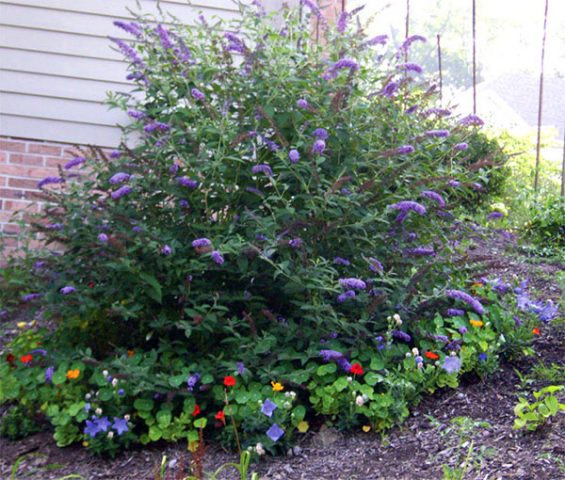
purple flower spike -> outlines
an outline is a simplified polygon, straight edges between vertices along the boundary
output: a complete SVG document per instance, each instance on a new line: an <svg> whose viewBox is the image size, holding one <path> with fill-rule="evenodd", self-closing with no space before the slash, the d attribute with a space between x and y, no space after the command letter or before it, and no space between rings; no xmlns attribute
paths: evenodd
<svg viewBox="0 0 565 480"><path fill-rule="evenodd" d="M343 279L339 279L339 284L343 287L349 289L358 290L362 290L366 289L366 283L362 280L355 278L341 278Z"/></svg>
<svg viewBox="0 0 565 480"><path fill-rule="evenodd" d="M86 162L86 159L83 157L75 157L66 163L63 168L66 170L68 170L74 167L82 164Z"/></svg>
<svg viewBox="0 0 565 480"><path fill-rule="evenodd" d="M290 162L294 164L298 162L300 158L300 154L299 154L298 150L294 149L292 150L290 150L289 155Z"/></svg>
<svg viewBox="0 0 565 480"><path fill-rule="evenodd" d="M436 254L433 247L417 247L415 248L406 250L407 255L418 256L435 256Z"/></svg>
<svg viewBox="0 0 565 480"><path fill-rule="evenodd" d="M414 152L415 150L415 148L411 145L404 145L395 149L394 152L396 154L410 154Z"/></svg>
<svg viewBox="0 0 565 480"><path fill-rule="evenodd" d="M192 88L191 90L191 94L194 99L200 101L204 101L206 97L205 98L205 94L196 88Z"/></svg>
<svg viewBox="0 0 565 480"><path fill-rule="evenodd" d="M272 417L273 412L277 409L277 405L269 399L268 399L263 402L263 404L261 408L261 412L265 415L269 417Z"/></svg>
<svg viewBox="0 0 565 480"><path fill-rule="evenodd" d="M447 184L448 186L453 187L458 187L462 184L459 181L455 180L450 180Z"/></svg>
<svg viewBox="0 0 565 480"><path fill-rule="evenodd" d="M284 434L285 433L277 424L273 424L266 433L266 434L273 442L277 442Z"/></svg>
<svg viewBox="0 0 565 480"><path fill-rule="evenodd" d="M484 307L479 301L468 294L462 291L456 290L448 290L446 293L447 297L458 300L462 301L470 306L474 311L480 315L484 314Z"/></svg>
<svg viewBox="0 0 565 480"><path fill-rule="evenodd" d="M326 144L324 140L320 139L319 139L314 142L312 149L312 152L316 154L322 155L323 154L326 147Z"/></svg>
<svg viewBox="0 0 565 480"><path fill-rule="evenodd" d="M271 168L268 164L258 164L260 165L256 165L251 168L251 172L255 174L260 173L264 173L267 177L271 177L273 176L273 172Z"/></svg>
<svg viewBox="0 0 565 480"><path fill-rule="evenodd" d="M73 293L77 290L74 287L70 286L66 286L60 289L60 293L63 295L68 295Z"/></svg>
<svg viewBox="0 0 565 480"><path fill-rule="evenodd" d="M421 215L426 214L426 208L422 205L416 202L412 201L401 201L394 204L388 206L389 209L402 211L400 212L404 213L408 213L409 211L413 211Z"/></svg>
<svg viewBox="0 0 565 480"><path fill-rule="evenodd" d="M334 350L324 349L325 350L320 350L319 353L322 358L324 362L336 361L339 359L344 357L344 354L340 352Z"/></svg>
<svg viewBox="0 0 565 480"><path fill-rule="evenodd" d="M322 140L325 140L329 138L329 135L326 129L324 128L318 128L314 130L315 131L311 134L315 137Z"/></svg>
<svg viewBox="0 0 565 480"><path fill-rule="evenodd" d="M454 149L458 151L464 151L468 149L468 144L464 142L463 142L455 145Z"/></svg>
<svg viewBox="0 0 565 480"><path fill-rule="evenodd" d="M449 136L450 132L447 130L430 130L425 132L425 135L429 137L436 138L445 138Z"/></svg>
<svg viewBox="0 0 565 480"><path fill-rule="evenodd" d="M110 184L114 185L126 182L130 180L131 176L131 175L124 172L119 172L115 174L108 180Z"/></svg>
<svg viewBox="0 0 565 480"><path fill-rule="evenodd" d="M45 376L45 382L47 383L51 383L53 374L54 374L54 367L52 366L50 366L46 368L44 376Z"/></svg>
<svg viewBox="0 0 565 480"><path fill-rule="evenodd" d="M166 256L167 256L171 255L173 251L172 249L173 248L168 245L164 245L161 249L161 253Z"/></svg>
<svg viewBox="0 0 565 480"><path fill-rule="evenodd" d="M187 389L192 392L194 389L196 385L201 378L201 375L198 373L193 373L187 380Z"/></svg>
<svg viewBox="0 0 565 480"><path fill-rule="evenodd" d="M197 239L192 242L192 246L195 248L200 248L210 246L212 245L212 242L207 238L201 238Z"/></svg>
<svg viewBox="0 0 565 480"><path fill-rule="evenodd" d="M66 180L60 177L55 177L51 176L43 179L37 183L37 187L40 189L49 184L55 184L64 183L65 181Z"/></svg>
<svg viewBox="0 0 565 480"><path fill-rule="evenodd" d="M180 176L182 177L176 177L175 180L182 186L189 188L194 189L198 187L198 183L197 181L192 179L185 176Z"/></svg>
<svg viewBox="0 0 565 480"><path fill-rule="evenodd" d="M107 234L103 233L102 233L98 235L98 241L104 244L108 242L109 238Z"/></svg>
<svg viewBox="0 0 565 480"><path fill-rule="evenodd" d="M397 65L397 69L420 74L423 73L423 69L420 65L413 63L407 62L409 63L405 63Z"/></svg>
<svg viewBox="0 0 565 480"><path fill-rule="evenodd" d="M412 338L409 334L403 331L399 330L393 330L391 333L393 338L407 343L411 342Z"/></svg>
<svg viewBox="0 0 565 480"><path fill-rule="evenodd" d="M111 193L111 198L115 200L116 200L132 192L132 188L126 185L124 185L117 190Z"/></svg>
<svg viewBox="0 0 565 480"><path fill-rule="evenodd" d="M451 308L447 310L447 315L452 317L455 316L463 316L465 315L465 311L461 309L457 309Z"/></svg>
<svg viewBox="0 0 565 480"><path fill-rule="evenodd" d="M371 257L369 260L370 265L369 266L370 270L376 273L381 273L384 271L384 267L380 261L376 259Z"/></svg>
<svg viewBox="0 0 565 480"><path fill-rule="evenodd" d="M428 190L430 191L425 191L421 192L421 197L425 198L430 199L436 202L440 208L445 207L446 204L444 200L440 194L434 191Z"/></svg>
<svg viewBox="0 0 565 480"><path fill-rule="evenodd" d="M214 262L218 265L223 265L225 260L221 253L218 251L216 250L211 252L211 257Z"/></svg>
<svg viewBox="0 0 565 480"><path fill-rule="evenodd" d="M333 261L333 263L340 265L348 266L351 265L351 262L347 259L340 257L335 257Z"/></svg>
<svg viewBox="0 0 565 480"><path fill-rule="evenodd" d="M348 299L355 298L356 296L356 292L353 290L349 290L345 292L339 295L338 295L337 299L336 299L338 303L343 303L347 301Z"/></svg>
<svg viewBox="0 0 565 480"><path fill-rule="evenodd" d="M387 43L388 39L388 35L384 34L382 34L374 37L369 40L364 44L368 46L380 45L384 45Z"/></svg>
<svg viewBox="0 0 565 480"><path fill-rule="evenodd" d="M446 356L441 367L444 370L449 374L456 373L460 370L462 363L460 358L456 356Z"/></svg>
<svg viewBox="0 0 565 480"><path fill-rule="evenodd" d="M293 238L295 239L291 239L288 244L292 248L297 249L301 247L303 243L302 239L298 238Z"/></svg>
<svg viewBox="0 0 565 480"><path fill-rule="evenodd" d="M40 293L29 293L31 294L26 294L21 296L21 300L26 303L42 297L42 294Z"/></svg>
<svg viewBox="0 0 565 480"><path fill-rule="evenodd" d="M484 121L479 117L476 115L471 114L466 117L465 117L459 121L460 124L466 126L479 126L479 127L484 125Z"/></svg>
<svg viewBox="0 0 565 480"><path fill-rule="evenodd" d="M494 211L487 215L487 219L490 220L494 220L504 218L504 213L496 211Z"/></svg>

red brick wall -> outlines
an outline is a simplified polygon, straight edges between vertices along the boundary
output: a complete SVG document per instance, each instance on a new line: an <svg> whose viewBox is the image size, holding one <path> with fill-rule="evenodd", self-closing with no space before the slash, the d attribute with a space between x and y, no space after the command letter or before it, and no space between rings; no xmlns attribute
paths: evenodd
<svg viewBox="0 0 565 480"><path fill-rule="evenodd" d="M17 235L19 228L15 220L22 217L27 212L39 212L43 207L43 203L34 198L34 193L39 191L37 187L37 182L47 176L58 176L58 166L63 164L75 155L72 145L23 139L0 137L0 232L2 244L10 248L17 248Z"/></svg>

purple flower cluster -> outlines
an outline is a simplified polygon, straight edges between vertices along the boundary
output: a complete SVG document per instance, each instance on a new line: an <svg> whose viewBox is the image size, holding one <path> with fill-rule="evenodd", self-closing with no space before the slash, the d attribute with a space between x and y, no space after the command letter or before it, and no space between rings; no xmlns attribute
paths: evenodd
<svg viewBox="0 0 565 480"><path fill-rule="evenodd" d="M214 262L218 265L223 265L225 260L223 256L219 251L215 250L211 252L211 257Z"/></svg>
<svg viewBox="0 0 565 480"><path fill-rule="evenodd" d="M97 238L99 242L103 243L103 244L107 243L109 239L108 235L104 233L100 233Z"/></svg>
<svg viewBox="0 0 565 480"><path fill-rule="evenodd" d="M309 106L308 101L305 99L299 99L297 102L297 106L302 109L307 109Z"/></svg>
<svg viewBox="0 0 565 480"><path fill-rule="evenodd" d="M42 294L40 293L29 293L31 294L26 294L21 296L21 300L24 302L30 302L34 300L42 297Z"/></svg>
<svg viewBox="0 0 565 480"><path fill-rule="evenodd" d="M468 149L468 144L464 142L463 142L455 145L454 149L458 151L464 151Z"/></svg>
<svg viewBox="0 0 565 480"><path fill-rule="evenodd" d="M306 7L320 20L325 20L322 14L322 13L316 4L311 0L300 0L300 3Z"/></svg>
<svg viewBox="0 0 565 480"><path fill-rule="evenodd" d="M110 40L114 42L118 47L124 56L130 60L134 65L141 67L145 66L141 58L135 50L128 44L122 40L116 38L110 37Z"/></svg>
<svg viewBox="0 0 565 480"><path fill-rule="evenodd" d="M439 108L431 108L422 112L422 116L426 117L431 115L435 115L439 117L441 117L450 116L452 112L451 111L451 110Z"/></svg>
<svg viewBox="0 0 565 480"><path fill-rule="evenodd" d="M415 148L411 145L404 145L399 147L398 147L394 150L394 154L410 154L414 152L415 150Z"/></svg>
<svg viewBox="0 0 565 480"><path fill-rule="evenodd" d="M340 279L339 280L339 284L343 287L348 289L359 290L365 290L367 286L366 284L363 280L355 278L342 278Z"/></svg>
<svg viewBox="0 0 565 480"><path fill-rule="evenodd" d="M72 168L82 164L86 162L86 159L83 157L76 157L66 162L63 168L66 170L68 170Z"/></svg>
<svg viewBox="0 0 565 480"><path fill-rule="evenodd" d="M433 247L417 247L415 248L406 250L406 254L413 256L435 256L436 254Z"/></svg>
<svg viewBox="0 0 565 480"><path fill-rule="evenodd" d="M113 185L124 183L130 180L131 175L124 172L119 172L115 174L109 179L109 183Z"/></svg>
<svg viewBox="0 0 565 480"><path fill-rule="evenodd" d="M446 293L447 297L458 300L462 301L470 306L474 311L480 315L484 314L484 308L482 304L476 299L470 295L462 291L458 290L447 290Z"/></svg>
<svg viewBox="0 0 565 480"><path fill-rule="evenodd" d="M50 224L46 224L45 227L47 230L51 230L55 231L62 230L64 227L64 225L60 223L48 223Z"/></svg>
<svg viewBox="0 0 565 480"><path fill-rule="evenodd" d="M481 118L476 115L471 114L463 118L458 123L464 126L483 126L484 122Z"/></svg>
<svg viewBox="0 0 565 480"><path fill-rule="evenodd" d="M385 86L381 92L382 95L388 98L391 98L394 94L399 89L400 85L399 83L395 81L391 81Z"/></svg>
<svg viewBox="0 0 565 480"><path fill-rule="evenodd" d="M497 211L495 211L488 214L487 217L488 220L494 220L504 218L504 213Z"/></svg>
<svg viewBox="0 0 565 480"><path fill-rule="evenodd" d="M455 180L452 180L448 181L447 185L451 187L458 187L462 184L459 181Z"/></svg>
<svg viewBox="0 0 565 480"><path fill-rule="evenodd" d="M132 188L126 185L124 185L115 191L111 193L111 198L115 200L116 200L132 192Z"/></svg>
<svg viewBox="0 0 565 480"><path fill-rule="evenodd" d="M465 311L461 309L457 309L451 308L447 310L447 315L450 316L461 316L465 315Z"/></svg>
<svg viewBox="0 0 565 480"><path fill-rule="evenodd" d="M262 173L266 175L267 177L271 177L273 176L273 172L271 167L267 164L258 164L260 165L255 165L251 168L251 172L254 174Z"/></svg>
<svg viewBox="0 0 565 480"><path fill-rule="evenodd" d="M172 247L168 245L164 245L161 249L161 253L166 256L170 256L173 252Z"/></svg>
<svg viewBox="0 0 565 480"><path fill-rule="evenodd" d="M289 158L291 163L294 164L298 162L300 158L300 155L298 151L299 150L293 149L289 151Z"/></svg>
<svg viewBox="0 0 565 480"><path fill-rule="evenodd" d="M198 183L197 181L192 179L185 176L180 176L182 177L176 177L175 180L182 186L189 188L194 189L198 187Z"/></svg>
<svg viewBox="0 0 565 480"><path fill-rule="evenodd" d="M353 290L349 290L345 292L339 295L338 295L336 299L338 303L343 303L352 298L356 298L356 292Z"/></svg>
<svg viewBox="0 0 565 480"><path fill-rule="evenodd" d="M49 184L55 184L64 183L65 179L58 177L51 176L45 178L41 180L37 183L37 187L40 189Z"/></svg>
<svg viewBox="0 0 565 480"><path fill-rule="evenodd" d="M235 52L243 54L247 51L246 47L243 41L238 37L234 34L230 32L224 32L224 38L228 41L228 45L226 47L226 51L230 51Z"/></svg>
<svg viewBox="0 0 565 480"><path fill-rule="evenodd" d="M429 137L436 138L445 138L449 136L450 132L447 130L430 130L425 132L425 135Z"/></svg>
<svg viewBox="0 0 565 480"><path fill-rule="evenodd" d="M369 257L369 266L370 270L376 273L380 273L384 271L384 269L383 265L380 261L375 258L371 257L370 259Z"/></svg>
<svg viewBox="0 0 565 480"><path fill-rule="evenodd" d="M63 295L69 295L75 292L76 291L75 287L71 286L65 286L60 289L60 293Z"/></svg>
<svg viewBox="0 0 565 480"><path fill-rule="evenodd" d="M381 45L385 45L387 43L388 39L388 35L384 34L382 34L374 37L368 40L365 44L367 46Z"/></svg>
<svg viewBox="0 0 565 480"><path fill-rule="evenodd" d="M124 418L120 418L114 417L114 423L110 422L106 416L98 418L94 415L91 420L86 420L86 426L84 430L84 433L94 439L99 433L103 433L107 432L111 428L113 428L119 436L129 431L127 420Z"/></svg>
<svg viewBox="0 0 565 480"><path fill-rule="evenodd" d="M429 190L427 191L422 191L421 193L421 197L425 198L430 199L436 202L440 208L441 208L445 207L446 203L442 196L438 193L434 191Z"/></svg>
<svg viewBox="0 0 565 480"><path fill-rule="evenodd" d="M359 64L355 60L351 59L344 58L334 63L324 74L323 77L326 81L337 77L340 70L344 69L348 69L352 73L359 70Z"/></svg>
<svg viewBox="0 0 565 480"><path fill-rule="evenodd" d="M174 46L170 38L170 32L164 27L160 24L155 28L155 32L159 37L161 45L165 50L173 49L175 47Z"/></svg>
<svg viewBox="0 0 565 480"><path fill-rule="evenodd" d="M133 109L129 109L127 112L128 116L136 120L140 120L142 119L146 116L144 112L137 110Z"/></svg>
<svg viewBox="0 0 565 480"><path fill-rule="evenodd" d="M191 94L194 99L200 101L204 101L206 97L205 98L205 94L198 89L196 88L192 88L191 90Z"/></svg>
<svg viewBox="0 0 565 480"><path fill-rule="evenodd" d="M407 62L408 63L404 63L397 65L397 69L406 71L408 72L412 72L420 74L423 73L423 68L419 65L415 63Z"/></svg>
<svg viewBox="0 0 565 480"><path fill-rule="evenodd" d="M414 201L401 201L394 204L389 205L388 208L392 210L397 210L403 213L408 213L409 211L413 211L420 215L425 215L427 210L424 206Z"/></svg>
<svg viewBox="0 0 565 480"><path fill-rule="evenodd" d="M201 378L201 377L200 373L193 373L187 380L187 389L192 392L197 384Z"/></svg>
<svg viewBox="0 0 565 480"><path fill-rule="evenodd" d="M321 355L324 362L328 362L332 361L336 363L343 371L349 373L350 369L351 369L351 365L343 353L333 350L326 349L324 350L320 350L319 353Z"/></svg>
<svg viewBox="0 0 565 480"><path fill-rule="evenodd" d="M318 128L314 130L312 134L313 136L319 139L325 140L329 138L329 135L326 129L324 128Z"/></svg>
<svg viewBox="0 0 565 480"><path fill-rule="evenodd" d="M299 238L293 238L295 239L291 239L288 243L291 248L297 249L301 247L303 243L303 240Z"/></svg>
<svg viewBox="0 0 565 480"><path fill-rule="evenodd" d="M403 331L399 330L393 330L391 333L393 338L407 343L411 342L412 338L409 334Z"/></svg>
<svg viewBox="0 0 565 480"><path fill-rule="evenodd" d="M417 41L424 42L428 41L427 40L426 38L420 35L413 35L406 38L399 48L398 55L399 56L406 53L413 43Z"/></svg>
<svg viewBox="0 0 565 480"><path fill-rule="evenodd" d="M444 370L449 374L460 372L459 371L462 365L462 362L460 358L456 356L446 356L441 367Z"/></svg>
<svg viewBox="0 0 565 480"><path fill-rule="evenodd" d="M143 33L139 24L135 22L130 22L114 21L113 24L119 28L120 28L128 33L137 37L141 37Z"/></svg>
<svg viewBox="0 0 565 480"><path fill-rule="evenodd" d="M168 124L161 122L152 122L144 126L144 131L148 133L153 132L158 130L161 131L168 131L170 127L169 126Z"/></svg>
<svg viewBox="0 0 565 480"><path fill-rule="evenodd" d="M338 256L333 259L333 263L335 264L347 266L351 265L351 263L349 260Z"/></svg>
<svg viewBox="0 0 565 480"><path fill-rule="evenodd" d="M344 33L347 27L347 25L349 18L351 14L345 11L343 11L338 18L337 22L336 23L336 30L340 33Z"/></svg>
<svg viewBox="0 0 565 480"><path fill-rule="evenodd" d="M196 248L200 248L210 246L212 245L212 242L207 238L201 238L194 240L192 243L192 247Z"/></svg>
<svg viewBox="0 0 565 480"><path fill-rule="evenodd" d="M319 139L314 142L314 143L312 147L312 153L321 155L323 154L326 147L326 144L324 140L320 139Z"/></svg>

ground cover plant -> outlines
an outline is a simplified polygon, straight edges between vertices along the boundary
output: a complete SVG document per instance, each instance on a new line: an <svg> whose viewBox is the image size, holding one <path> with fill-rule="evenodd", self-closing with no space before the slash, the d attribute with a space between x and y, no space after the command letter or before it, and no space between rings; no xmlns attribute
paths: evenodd
<svg viewBox="0 0 565 480"><path fill-rule="evenodd" d="M499 188L498 165L482 157L493 145L480 131L479 117L452 118L448 111L436 107L433 87L419 79L420 67L403 60L412 43L425 40L416 34L397 46L386 46L386 37L366 38L351 13L340 17L336 25L322 24L326 42L313 41L308 17L323 15L311 2L304 0L301 9L284 9L277 23L258 8L242 7L242 20L231 24L164 25L149 19L116 25L132 35L132 42L114 41L130 62L130 78L141 95L113 94L111 104L128 112L133 122L123 132L138 139L135 147L124 144L108 157L97 149L86 150L62 168L60 175L39 182L45 199L52 203L42 216L31 219L32 231L42 233L49 248L29 255L11 275L18 280L20 297L28 311L41 311L44 322L21 324L22 333L10 344L1 364L0 400L50 420L58 446L79 442L95 453L113 454L135 443L185 440L195 453L205 437L254 455L285 452L300 434L324 424L343 429L382 431L402 422L422 396L444 386L456 387L462 373L484 375L495 370L501 354L515 356L527 351L541 321L549 321L557 314L554 305L531 301L525 282L514 286L491 277L472 282L465 266L466 225L456 221L450 211Z"/></svg>

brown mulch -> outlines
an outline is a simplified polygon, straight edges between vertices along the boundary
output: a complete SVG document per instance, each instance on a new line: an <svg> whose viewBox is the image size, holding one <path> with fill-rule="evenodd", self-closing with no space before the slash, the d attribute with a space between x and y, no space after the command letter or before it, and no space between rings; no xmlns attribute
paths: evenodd
<svg viewBox="0 0 565 480"><path fill-rule="evenodd" d="M524 386L516 370L526 374L536 362L542 361L547 365L554 363L563 366L565 355L565 323L562 318L542 328L542 334L535 342L536 357L525 358L512 365L505 363L499 372L485 379L466 378L458 390L444 390L427 397L414 409L410 418L400 427L392 430L384 437L371 433L338 433L328 428L308 434L297 448L286 457L268 458L253 467L263 480L393 480L411 479L428 480L444 478L442 465L454 467L463 463L473 442L466 479L483 479L552 480L565 479L565 414L561 414L549 425L540 431L531 433L512 430L514 418L513 409L518 397L548 384L539 380ZM20 466L17 479L57 479L70 474L80 474L86 479L152 480L163 456L167 455L168 479L182 478L180 468L190 460L185 445L162 444L121 453L114 461L93 457L78 445L60 449L56 447L49 432L43 432L15 443L0 438L0 478L10 478L10 470L19 456L30 454ZM533 291L542 298L559 302L563 294L555 280L556 272L565 270L565 265L531 264L513 254L504 253L509 241L496 238L486 243L480 241L472 251L469 259L482 265L477 272L507 279L528 277ZM206 471L212 471L227 461L235 461L236 457L212 446L207 451L204 459ZM466 416L476 426L465 435L452 420ZM233 471L220 478L232 479L239 478Z"/></svg>

